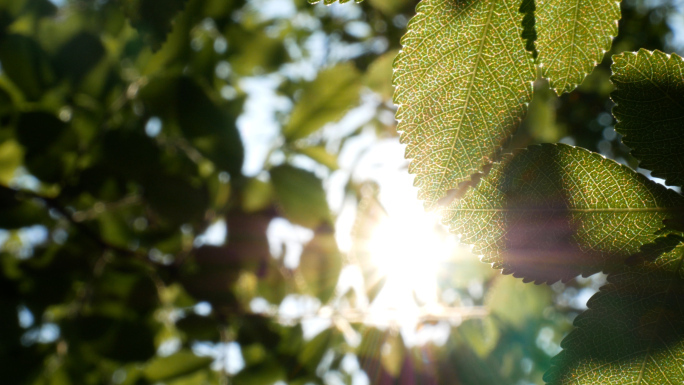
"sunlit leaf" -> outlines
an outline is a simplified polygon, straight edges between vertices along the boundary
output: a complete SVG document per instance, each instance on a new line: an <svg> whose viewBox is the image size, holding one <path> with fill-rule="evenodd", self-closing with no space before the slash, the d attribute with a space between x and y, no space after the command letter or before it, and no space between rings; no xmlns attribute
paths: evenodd
<svg viewBox="0 0 684 385"><path fill-rule="evenodd" d="M584 78L602 59L605 52L609 50L613 39L618 34L618 21L621 17L619 1L611 0L577 1L569 0L537 0L535 15L536 21L537 39L535 43L538 53L537 62L541 66L544 77L549 78L551 87L559 94L571 91L581 83Z"/></svg>
<svg viewBox="0 0 684 385"><path fill-rule="evenodd" d="M313 173L287 165L281 165L270 170L271 179L279 206L287 218L292 222L310 228L314 228L321 224L330 220L330 212L321 180L316 177Z"/></svg>
<svg viewBox="0 0 684 385"><path fill-rule="evenodd" d="M576 328L561 343L563 351L552 360L554 366L543 378L550 384L671 384L684 382L684 275L682 271L684 251L684 245L675 246L683 239L673 236L659 240L658 245L664 254L654 261L642 261L619 272L608 276L608 283L588 301L589 310L577 317L574 322Z"/></svg>
<svg viewBox="0 0 684 385"><path fill-rule="evenodd" d="M376 92L384 98L391 99L394 91L394 88L392 84L392 70L393 62L398 53L396 49L383 54L371 63L364 77L364 83L372 90ZM387 3L395 4L395 1L387 1Z"/></svg>
<svg viewBox="0 0 684 385"><path fill-rule="evenodd" d="M326 303L334 293L342 266L342 257L338 249L333 230L331 229L324 229L316 232L315 236L304 248L301 255L298 269L301 273L308 289L309 293L320 299L322 303Z"/></svg>
<svg viewBox="0 0 684 385"><path fill-rule="evenodd" d="M518 280L508 276L499 276L489 290L484 304L489 307L491 313L514 326L521 329L525 327L529 319L538 316L551 301L551 293L548 287L535 285L527 285Z"/></svg>
<svg viewBox="0 0 684 385"><path fill-rule="evenodd" d="M550 282L569 279L578 275L613 270L627 258L637 253L642 245L653 242L658 236L654 234L664 227L663 220L680 214L684 207L684 198L624 166L581 148L560 144L533 146L494 165L488 176L484 177L476 188L469 190L462 200L456 201L444 211L444 221L454 233L462 234L462 242L475 244L474 252L484 255L481 259L508 274L539 282Z"/></svg>
<svg viewBox="0 0 684 385"><path fill-rule="evenodd" d="M637 53L626 53L614 56L612 81L617 88L610 96L618 105L612 110L618 122L615 128L623 137L623 143L632 148L632 154L640 161L640 167L651 170L653 176L665 179L668 184L681 186L684 182L684 106L684 60L676 54L668 55L659 51L650 52L642 49Z"/></svg>
<svg viewBox="0 0 684 385"><path fill-rule="evenodd" d="M10 140L0 143L0 184L7 185L13 177L17 168L22 164L22 152L21 148L16 141Z"/></svg>
<svg viewBox="0 0 684 385"><path fill-rule="evenodd" d="M327 5L329 5L334 3L337 1L339 1L339 3L346 3L352 1L350 0L324 0L324 4ZM319 0L306 0L311 4L316 4L321 1ZM364 0L355 0L356 3L360 3Z"/></svg>
<svg viewBox="0 0 684 385"><path fill-rule="evenodd" d="M494 321L491 317L485 317L481 319L471 319L465 320L462 324L458 326L458 332L461 338L465 340L470 347L479 357L483 358L487 357L498 344L501 333L499 326ZM494 306L490 309L496 309Z"/></svg>
<svg viewBox="0 0 684 385"><path fill-rule="evenodd" d="M324 165L333 171L338 169L339 167L336 156L330 153L322 146L314 146L312 147L306 147L297 149L297 152L303 154L319 163Z"/></svg>
<svg viewBox="0 0 684 385"><path fill-rule="evenodd" d="M157 358L153 361L145 368L144 373L146 378L153 382L172 379L179 376L188 374L209 366L214 359L210 357L199 357L188 350L182 350L170 356Z"/></svg>
<svg viewBox="0 0 684 385"><path fill-rule="evenodd" d="M303 88L301 96L293 108L289 121L283 129L283 133L288 141L293 141L307 136L321 128L327 123L334 122L340 119L350 109L358 104L361 79L357 69L350 63L335 66L321 71L313 82L309 83Z"/></svg>
<svg viewBox="0 0 684 385"><path fill-rule="evenodd" d="M424 0L417 6L417 14L411 21L407 32L401 40L403 48L394 64L395 103L399 105L397 116L401 142L407 145L406 158L412 160L408 170L416 175L415 183L419 188L419 197L429 209L450 190L455 188L495 157L498 150L516 129L522 118L532 95L531 85L535 75L531 56L525 49L525 43L521 36L523 15L518 12L519 0L469 0L461 1L439 0Z"/></svg>

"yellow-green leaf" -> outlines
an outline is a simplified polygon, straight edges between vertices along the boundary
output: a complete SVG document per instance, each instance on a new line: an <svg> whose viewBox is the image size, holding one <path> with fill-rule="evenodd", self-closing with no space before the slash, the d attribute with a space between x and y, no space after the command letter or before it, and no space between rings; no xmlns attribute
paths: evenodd
<svg viewBox="0 0 684 385"><path fill-rule="evenodd" d="M293 109L289 121L282 131L287 141L293 141L307 136L321 128L327 123L336 121L343 117L346 112L358 103L361 80L358 70L350 63L344 63L321 71L313 82L309 83L303 88L302 94Z"/></svg>
<svg viewBox="0 0 684 385"><path fill-rule="evenodd" d="M581 148L559 144L533 146L494 165L489 175L483 178L477 187L468 191L462 199L451 204L444 212L444 220L453 232L462 234L462 242L476 245L473 251L483 255L483 261L527 281L550 282L569 279L581 274L587 275L600 271L611 271L622 265L627 258L639 252L641 246L652 242L658 237L655 233L664 228L663 220L680 215L684 208L684 197L646 178L623 165Z"/></svg>
<svg viewBox="0 0 684 385"><path fill-rule="evenodd" d="M538 53L537 62L542 69L543 76L549 79L551 87L559 94L571 91L581 83L584 79L602 59L605 52L609 50L613 39L618 34L618 21L621 17L619 1L613 0L537 0L535 13L536 21L537 39L535 43Z"/></svg>
<svg viewBox="0 0 684 385"><path fill-rule="evenodd" d="M412 160L408 170L416 175L415 183L419 188L419 199L424 200L427 208L433 207L436 202L494 158L498 150L517 128L531 99L532 85L535 75L531 57L521 36L523 15L518 12L519 0L424 0L417 6L417 14L409 24L408 31L401 41L403 48L394 64L395 103L399 105L397 116L401 142L407 145L406 158Z"/></svg>

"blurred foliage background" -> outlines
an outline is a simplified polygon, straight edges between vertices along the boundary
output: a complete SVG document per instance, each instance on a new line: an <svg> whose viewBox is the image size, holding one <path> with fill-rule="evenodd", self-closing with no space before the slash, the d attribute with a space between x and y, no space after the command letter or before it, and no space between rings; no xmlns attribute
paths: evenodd
<svg viewBox="0 0 684 385"><path fill-rule="evenodd" d="M0 381L4 384L169 384L537 384L576 316L605 279L601 274L550 286L528 285L488 268L435 222L427 226L431 235L421 238L419 230L407 227L378 238L376 229L418 204L408 176L394 127L391 65L417 0L368 0L360 4L311 5L301 0L0 0ZM609 74L611 53L641 48L677 51L684 4L667 1L624 0L619 34L604 61L577 91L558 98L550 92L536 92L527 118L509 148L558 141L579 145L636 167L612 126ZM426 263L437 242L443 242L429 293L392 297L400 286L419 279L412 267ZM412 263L396 287L375 255L386 250L390 265ZM392 246L403 238L417 238L409 256Z"/></svg>

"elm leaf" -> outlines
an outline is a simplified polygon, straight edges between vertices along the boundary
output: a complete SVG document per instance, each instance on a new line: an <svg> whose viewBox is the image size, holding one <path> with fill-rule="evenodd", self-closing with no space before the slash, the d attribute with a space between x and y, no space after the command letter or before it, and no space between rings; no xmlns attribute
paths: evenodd
<svg viewBox="0 0 684 385"><path fill-rule="evenodd" d="M584 149L561 144L555 145L548 144L529 147L516 155L508 156L493 166L489 174L481 180L477 187L469 190L461 200L454 201L444 212L444 221L452 232L462 234L462 242L476 245L473 252L483 255L483 261L504 272L531 281L551 283L560 280L568 280L580 274L588 275L601 271L611 272L621 266L628 258L638 254L642 245L649 244L659 237L657 233L665 227L662 221L680 215L684 207L684 197L616 162Z"/></svg>
<svg viewBox="0 0 684 385"><path fill-rule="evenodd" d="M542 70L542 75L550 80L550 84L557 94L573 91L583 80L603 58L604 53L610 49L613 37L617 36L618 30L618 21L621 16L619 1L611 0L538 0L535 11L537 38L535 45L538 52L537 62Z"/></svg>
<svg viewBox="0 0 684 385"><path fill-rule="evenodd" d="M519 0L424 0L417 6L417 15L409 22L408 30L401 41L403 48L394 63L395 104L399 105L397 115L401 142L407 145L405 156L411 160L409 171L416 175L415 183L419 188L419 199L424 200L426 208L431 208L452 189L468 179L496 156L499 149L519 126L532 95L532 84L535 74L531 56L525 49L525 42L521 36L523 15L518 12Z"/></svg>
<svg viewBox="0 0 684 385"><path fill-rule="evenodd" d="M612 68L613 74L611 78L617 89L610 96L616 104L613 113L617 120L616 131L623 135L622 142L633 150L631 154L640 160L640 167L651 170L653 176L665 179L667 184L682 186L684 182L684 103L684 60L676 54L668 55L659 51L642 50L637 53L630 52L614 56Z"/></svg>

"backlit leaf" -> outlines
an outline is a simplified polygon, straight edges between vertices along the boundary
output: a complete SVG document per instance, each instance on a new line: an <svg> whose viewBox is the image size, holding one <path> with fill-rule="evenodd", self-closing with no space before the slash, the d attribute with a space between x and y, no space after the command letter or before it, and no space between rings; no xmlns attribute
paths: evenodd
<svg viewBox="0 0 684 385"><path fill-rule="evenodd" d="M618 21L621 15L619 1L609 0L580 1L574 0L537 0L535 13L536 21L537 39L535 43L538 53L537 62L541 66L543 76L549 78L551 87L559 94L571 91L581 83L584 78L602 59L605 52L610 49L613 37L618 34Z"/></svg>
<svg viewBox="0 0 684 385"><path fill-rule="evenodd" d="M284 127L283 132L287 140L291 141L308 136L328 123L336 121L343 117L346 112L358 103L361 80L359 73L352 64L348 63L326 69L320 72L315 80L304 87L300 98L293 109L288 124Z"/></svg>
<svg viewBox="0 0 684 385"><path fill-rule="evenodd" d="M612 110L618 122L615 128L623 136L622 141L633 149L631 153L641 161L640 166L652 171L653 176L665 179L668 184L681 186L684 182L684 106L684 62L679 55L668 55L659 51L641 50L637 53L630 53L614 56L612 81L617 89L611 96L618 105Z"/></svg>
<svg viewBox="0 0 684 385"><path fill-rule="evenodd" d="M313 173L287 165L281 165L270 170L271 179L279 206L287 219L296 224L311 228L315 228L322 223L330 221L330 212L321 180L316 177Z"/></svg>
<svg viewBox="0 0 684 385"><path fill-rule="evenodd" d="M342 268L342 258L337 246L333 231L330 228L329 231L317 231L314 237L304 248L300 258L300 263L298 269L301 273L306 284L309 294L313 295L320 299L322 303L326 303L333 295L337 286L337 282Z"/></svg>
<svg viewBox="0 0 684 385"><path fill-rule="evenodd" d="M684 245L674 246L683 239L671 236L658 242L664 254L655 261L642 261L608 277L608 283L588 301L589 310L577 317L574 323L576 327L560 344L564 350L552 360L554 365L544 378L550 384L669 384L682 383L684 379L684 277L682 271L682 259L684 255Z"/></svg>
<svg viewBox="0 0 684 385"><path fill-rule="evenodd" d="M199 357L188 350L182 350L170 356L158 358L151 362L144 370L145 377L152 382L171 379L183 375L191 373L208 366L214 359L210 357Z"/></svg>
<svg viewBox="0 0 684 385"><path fill-rule="evenodd" d="M415 184L420 188L419 197L429 209L451 189L467 179L495 156L498 150L516 129L525 113L526 104L530 102L535 74L531 58L521 37L523 15L518 12L519 1L511 0L424 0L417 6L417 14L409 24L408 31L401 40L403 48L394 64L395 103L399 105L397 116L401 142L407 145L406 158L412 160L408 170L416 175Z"/></svg>
<svg viewBox="0 0 684 385"><path fill-rule="evenodd" d="M588 275L600 271L610 271L621 265L625 259L639 252L641 246L652 242L658 237L654 234L664 227L663 221L680 213L684 208L684 198L624 166L581 148L560 144L533 146L494 165L489 175L483 178L477 187L468 191L464 198L451 204L444 212L445 222L453 232L462 234L462 242L475 244L474 252L484 255L481 259L508 274L539 282L553 282L559 280L567 280L580 274Z"/></svg>
<svg viewBox="0 0 684 385"><path fill-rule="evenodd" d="M324 4L326 5L330 5L334 3L338 0L324 0ZM319 0L309 0L307 1L311 4L316 4L321 1ZM340 0L339 1L339 3L346 3L352 1L350 0ZM355 0L356 3L360 3L364 0Z"/></svg>

